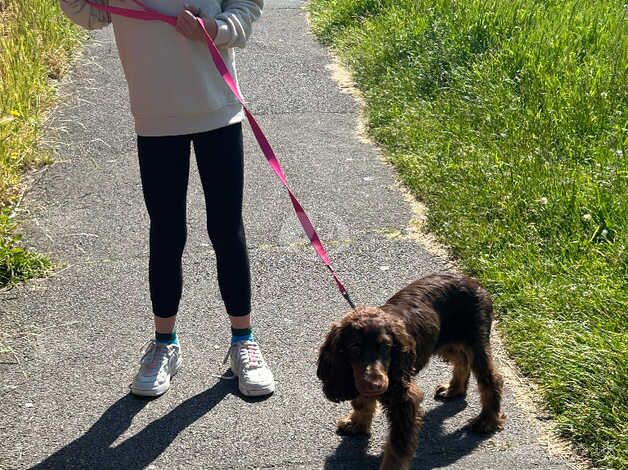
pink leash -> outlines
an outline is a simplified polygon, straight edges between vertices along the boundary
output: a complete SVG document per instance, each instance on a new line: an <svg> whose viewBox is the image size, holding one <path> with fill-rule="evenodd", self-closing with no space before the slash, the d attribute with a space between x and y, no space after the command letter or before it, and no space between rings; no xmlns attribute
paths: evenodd
<svg viewBox="0 0 628 470"><path fill-rule="evenodd" d="M325 249L322 244L320 239L307 214L289 186L283 171L269 142L255 119L246 106L233 77L230 73L224 61L206 28L202 18L196 17L204 33L209 51L216 67L225 82L242 106L255 137L267 161L287 191L298 219L311 244L319 257L331 273L339 291L354 310L355 306L347 290L332 267ZM133 0L135 4L139 6L141 10L130 9L97 4L89 0L85 1L94 8L118 15L142 20L167 22L175 27L177 18L162 14L147 7L140 0Z"/></svg>

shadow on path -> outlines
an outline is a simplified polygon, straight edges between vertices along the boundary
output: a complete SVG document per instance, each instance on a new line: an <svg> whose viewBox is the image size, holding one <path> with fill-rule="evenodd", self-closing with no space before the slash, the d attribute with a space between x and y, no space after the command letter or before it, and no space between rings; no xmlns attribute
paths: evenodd
<svg viewBox="0 0 628 470"><path fill-rule="evenodd" d="M37 469L85 468L96 469L142 469L151 463L169 446L181 431L210 411L228 395L234 393L234 382L222 380L203 392L186 400L164 416L152 422L139 432L115 447L109 447L130 425L133 419L151 400L139 398L129 394L121 398L112 405L85 434L67 445L32 468ZM259 401L243 398L248 401Z"/></svg>
<svg viewBox="0 0 628 470"><path fill-rule="evenodd" d="M457 429L450 433L444 433L442 426L444 420L462 411L467 405L466 400L454 400L456 401L444 402L430 410L424 415L423 424L420 434L419 443L412 468L418 470L426 470L448 466L463 457L469 454L491 435L482 435L470 432L465 428ZM377 469L382 457L368 454L368 436L346 436L332 455L328 456L324 465L325 470L342 470L356 468L365 469Z"/></svg>

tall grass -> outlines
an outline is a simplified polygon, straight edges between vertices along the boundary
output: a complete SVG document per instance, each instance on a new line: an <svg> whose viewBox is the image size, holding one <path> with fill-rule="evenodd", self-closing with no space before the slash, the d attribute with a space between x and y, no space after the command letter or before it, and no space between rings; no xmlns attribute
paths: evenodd
<svg viewBox="0 0 628 470"><path fill-rule="evenodd" d="M429 207L429 227L450 246L470 273L479 277L493 292L509 350L525 373L538 383L561 434L569 437L598 465L613 468L628 467L628 267L626 249L628 229L628 159L626 155L627 53L626 6L618 0L312 0L308 7L316 35L334 48L352 72L367 101L367 114L371 134L381 143L404 181Z"/></svg>
<svg viewBox="0 0 628 470"><path fill-rule="evenodd" d="M0 0L0 208L4 208L0 220L0 286L40 273L48 267L49 263L45 258L19 248L19 237L14 235L14 223L8 215L8 209L20 193L20 176L25 169L46 162L48 158L45 153L37 149L36 142L43 113L50 107L54 100L55 89L51 79L59 78L80 40L80 33L67 21L58 8L56 0Z"/></svg>

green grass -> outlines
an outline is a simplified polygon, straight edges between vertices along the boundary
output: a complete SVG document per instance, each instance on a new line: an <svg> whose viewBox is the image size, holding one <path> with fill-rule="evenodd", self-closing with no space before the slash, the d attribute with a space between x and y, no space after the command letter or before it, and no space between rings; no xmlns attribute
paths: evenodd
<svg viewBox="0 0 628 470"><path fill-rule="evenodd" d="M523 372L537 383L562 435L569 437L599 467L628 468L628 276L626 246L628 230L627 81L628 40L625 2L605 0L311 0L308 7L314 31L323 42L331 45L351 71L366 100L369 132L382 146L405 183L429 208L429 228L448 244L470 274L477 276L493 293L507 347Z"/></svg>
<svg viewBox="0 0 628 470"><path fill-rule="evenodd" d="M2 211L0 218L0 286L8 284L44 273L51 264L45 257L22 249L19 243L20 236L15 234L15 221L9 216L11 207L20 193L20 177L26 169L48 162L50 157L36 145L42 119L46 111L54 102L55 88L52 80L60 77L80 41L81 33L67 21L59 9L56 0L0 0L0 207Z"/></svg>

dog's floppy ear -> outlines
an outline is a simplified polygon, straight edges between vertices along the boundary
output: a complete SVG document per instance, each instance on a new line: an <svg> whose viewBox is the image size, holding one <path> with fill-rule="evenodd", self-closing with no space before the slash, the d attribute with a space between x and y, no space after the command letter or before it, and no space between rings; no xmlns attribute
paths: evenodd
<svg viewBox="0 0 628 470"><path fill-rule="evenodd" d="M338 322L334 322L319 352L317 375L323 384L323 391L325 395L330 401L337 402L354 399L358 394L354 382L352 369L346 353L341 342L342 323Z"/></svg>
<svg viewBox="0 0 628 470"><path fill-rule="evenodd" d="M405 325L402 321L395 320L390 322L390 327L394 340L389 376L390 380L399 379L403 382L411 381L414 373L414 366L416 359L416 343L413 337L407 331Z"/></svg>

